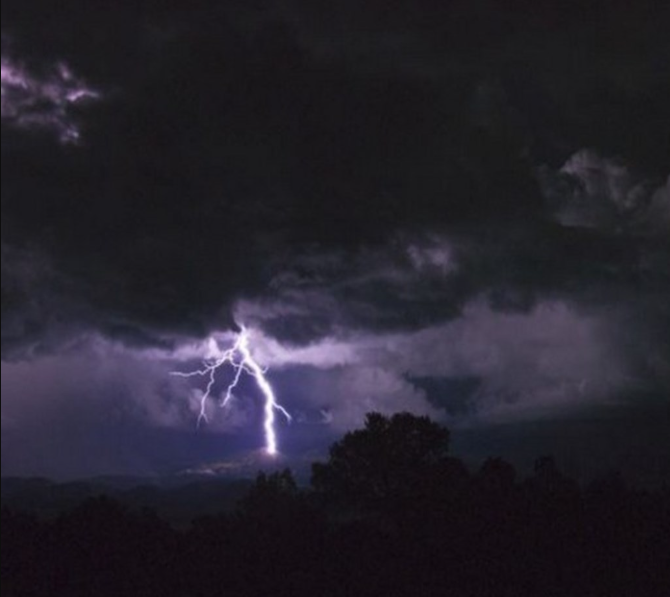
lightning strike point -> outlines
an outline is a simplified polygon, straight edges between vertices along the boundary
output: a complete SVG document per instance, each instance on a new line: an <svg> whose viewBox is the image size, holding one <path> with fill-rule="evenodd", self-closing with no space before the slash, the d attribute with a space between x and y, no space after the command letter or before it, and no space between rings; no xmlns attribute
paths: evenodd
<svg viewBox="0 0 670 597"><path fill-rule="evenodd" d="M202 368L189 372L172 372L171 375L184 378L202 377L207 380L206 385L200 400L200 410L197 423L198 427L204 422L208 422L206 407L216 384L218 370L230 365L234 372L233 381L228 385L220 406L225 407L233 397L233 392L240 382L242 374L246 373L255 379L256 383L264 397L264 428L266 447L266 453L271 456L277 456L279 452L275 426L276 422L276 412L281 413L289 423L293 420L288 411L277 401L275 393L266 375L267 369L263 368L253 357L249 344L249 333L245 327L241 325L241 330L231 348L223 351L214 339L210 339L208 347L208 356L204 359Z"/></svg>

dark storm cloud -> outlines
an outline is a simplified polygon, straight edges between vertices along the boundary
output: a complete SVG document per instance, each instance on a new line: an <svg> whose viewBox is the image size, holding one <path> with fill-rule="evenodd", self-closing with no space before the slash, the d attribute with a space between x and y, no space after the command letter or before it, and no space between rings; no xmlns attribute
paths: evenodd
<svg viewBox="0 0 670 597"><path fill-rule="evenodd" d="M110 412L119 417L119 435L131 426L192 429L200 389L186 385L164 387L170 369L183 369L204 354L196 339L247 322L259 336L258 351L303 428L342 430L359 425L366 410L410 410L461 425L526 420L625 401L645 411L647 402L666 402L670 387L670 309L670 242L668 232L668 123L670 119L670 43L666 30L668 3L610 1L582 3L469 1L365 2L200 2L189 9L167 3L25 2L3 1L2 263L3 446L14 446L2 469L22 470L19 434L33 432L32 470L40 470L39 449L79 451L69 439L74 425L102 435ZM136 470L135 454L149 452L145 445L116 456L110 438L97 442L105 469ZM254 419L254 408L242 402L213 419L213 430L223 432ZM68 93L83 86L99 94L98 101L69 103ZM77 144L62 142L67 129L78 132ZM70 465L82 455L64 457L61 469Z"/></svg>
<svg viewBox="0 0 670 597"><path fill-rule="evenodd" d="M297 243L314 241L333 245L356 245L368 239L379 240L400 221L426 219L440 191L442 159L431 145L441 140L424 114L434 111L439 98L422 84L406 86L393 78L370 80L355 76L344 67L316 65L286 30L269 28L254 35L238 30L222 15L207 27L196 14L193 23L160 40L160 52L149 53L146 46L156 42L145 29L134 27L120 36L108 28L118 21L93 22L75 49L63 37L72 24L58 18L52 32L33 49L30 24L19 23L16 34L33 54L44 51L44 61L61 52L94 82L117 93L86 119L85 147L62 150L49 146L46 138L14 138L3 128L3 243L49 254L57 271L79 283L87 302L100 313L100 327L112 330L137 327L202 334L212 322L227 326L230 302L241 292L252 293L264 287L276 264L270 259ZM11 7L2 22L12 31ZM413 180L423 181L415 193ZM421 147L412 141L421 136Z"/></svg>
<svg viewBox="0 0 670 597"><path fill-rule="evenodd" d="M67 296L77 295L50 265L47 257L10 247L3 242L2 247L2 335L3 357L7 357L16 348L23 354L36 352L53 350L81 329L80 325L73 325L73 329L62 329L70 327L67 321L76 310ZM86 320L84 310L80 309L77 317L72 319L82 323Z"/></svg>
<svg viewBox="0 0 670 597"><path fill-rule="evenodd" d="M408 326L456 315L467 300L485 291L502 307L530 307L537 292L590 282L610 284L614 267L628 275L630 248L606 239L566 237L545 221L543 199L533 172L540 155L556 156L584 136L574 134L588 117L594 144L614 145L601 132L614 114L622 124L621 145L636 131L650 147L658 137L656 91L664 82L657 59L638 70L636 66L666 49L655 23L642 7L625 27L606 6L597 26L568 9L506 10L494 3L445 5L426 2L410 10L344 3L327 11L300 3L262 4L249 9L241 4L203 4L188 13L163 6L141 11L128 3L85 10L78 2L62 8L10 3L3 5L3 25L26 63L44 66L64 61L108 96L81 116L87 131L81 148L58 149L42 138L23 139L3 129L3 244L48 255L55 270L77 288L77 299L98 315L95 324L108 334L150 340L160 334L204 334L211 326L229 327L231 308L238 297L264 294L272 280L301 265L293 256L309 251L326 259L333 249L349 259L367 245L385 251L397 232L422 235L428 229L454 239L459 272L443 283L435 273L411 279L418 288L403 296L393 281L369 282L350 302L366 313L350 317L352 325L371 317L378 328L405 318ZM573 34L588 66L608 65L593 76L585 67L575 79L560 61ZM591 263L564 270L565 252L592 251ZM630 101L641 101L650 118L622 118ZM605 84L611 88L613 99L589 97ZM328 283L337 285L351 273L334 271ZM576 107L570 93L576 90L588 100ZM600 118L594 106L603 104L614 113ZM609 62L604 57L611 44L621 47ZM332 322L311 323L326 332ZM467 22L468 37L459 33Z"/></svg>
<svg viewBox="0 0 670 597"><path fill-rule="evenodd" d="M34 19L12 4L3 9L3 20L23 63L42 69L65 61L105 93L105 102L79 115L87 132L79 147L59 148L45 137L25 137L3 127L3 353L48 349L88 328L133 345L166 343L232 326L233 320L254 321L276 338L299 345L360 330L381 334L419 329L461 318L468 307L483 299L497 312L528 313L541 301L561 301L597 311L630 312L630 330L625 324L618 336L639 347L629 351L663 378L668 346L651 331L668 318L662 297L668 289L666 218L668 189L649 181L668 174L657 166L667 147L659 142L658 117L665 113L657 99L666 82L659 56L668 49L651 14L641 7L625 25L606 6L597 25L567 10L510 11L490 6L422 4L422 10L390 10L344 3L327 14L296 2L248 9L239 5L205 6L185 14L163 8L143 13L127 5L102 8L92 20L74 7L64 12L45 7ZM632 159L652 157L638 176L614 159L578 151L583 140L604 151L619 147ZM587 68L571 69L575 43ZM463 22L468 23L469 38L458 34ZM640 118L628 118L634 103Z"/></svg>

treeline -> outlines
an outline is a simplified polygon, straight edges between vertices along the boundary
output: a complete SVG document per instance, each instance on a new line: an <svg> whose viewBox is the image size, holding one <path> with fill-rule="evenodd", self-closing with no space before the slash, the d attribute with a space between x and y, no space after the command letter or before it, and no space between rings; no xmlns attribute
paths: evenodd
<svg viewBox="0 0 670 597"><path fill-rule="evenodd" d="M202 597L232 595L238 597L506 596L513 597L667 597L670 593L670 493L666 490L653 493L632 490L615 474L582 488L561 473L551 458L540 458L531 477L519 480L513 467L500 459L488 459L475 474L448 453L449 431L428 419L403 413L388 418L371 413L364 429L352 432L331 447L329 461L314 465L311 488L299 489L289 471L260 475L234 512L196 519L188 529L174 529L150 510L134 511L107 497L92 498L52 521L2 509L1 578L3 596L108 597Z"/></svg>

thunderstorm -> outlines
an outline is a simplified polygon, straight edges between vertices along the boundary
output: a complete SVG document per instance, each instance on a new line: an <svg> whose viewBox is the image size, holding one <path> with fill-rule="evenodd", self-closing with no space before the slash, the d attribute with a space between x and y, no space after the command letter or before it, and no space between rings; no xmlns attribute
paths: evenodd
<svg viewBox="0 0 670 597"><path fill-rule="evenodd" d="M274 391L266 375L266 371L256 360L253 356L249 345L249 333L243 326L231 348L222 350L216 341L212 340L210 344L213 355L204 360L202 368L188 372L172 372L172 375L185 378L201 377L206 379L207 383L200 401L200 410L198 418L198 425L208 421L206 410L207 404L211 397L217 381L217 375L222 368L230 367L233 371L233 378L226 390L221 401L221 407L226 406L233 397L233 393L244 373L254 378L264 398L264 425L266 452L274 457L278 452L276 425L276 412L281 413L289 423L293 419L288 411L278 402Z"/></svg>

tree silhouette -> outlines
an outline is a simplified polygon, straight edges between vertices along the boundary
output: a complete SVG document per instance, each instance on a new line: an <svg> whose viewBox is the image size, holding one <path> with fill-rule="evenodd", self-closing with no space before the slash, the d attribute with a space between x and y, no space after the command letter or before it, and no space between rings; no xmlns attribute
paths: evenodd
<svg viewBox="0 0 670 597"><path fill-rule="evenodd" d="M297 510L300 497L297 484L290 470L286 468L284 471L267 474L263 472L258 473L255 483L238 503L238 513L246 521L259 521L265 524L272 524L290 517Z"/></svg>
<svg viewBox="0 0 670 597"><path fill-rule="evenodd" d="M387 512L408 503L412 498L425 493L426 484L431 482L431 476L446 459L449 445L449 431L426 417L415 416L409 413L398 413L389 418L377 413L367 414L365 428L348 433L331 447L329 460L325 463L314 463L312 470L312 485L317 492L342 506L366 511Z"/></svg>

